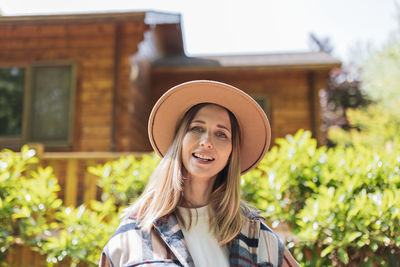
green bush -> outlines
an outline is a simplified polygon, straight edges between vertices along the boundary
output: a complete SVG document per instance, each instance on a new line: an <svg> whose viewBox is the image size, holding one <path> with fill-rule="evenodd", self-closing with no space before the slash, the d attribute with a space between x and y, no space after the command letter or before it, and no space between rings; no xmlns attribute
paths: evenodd
<svg viewBox="0 0 400 267"><path fill-rule="evenodd" d="M51 168L42 168L35 165L38 161L35 155L35 151L23 146L20 156L8 150L3 151L0 158L0 258L0 262L3 262L14 244L24 244L30 246L36 246L40 247L48 235L59 226L55 217L62 203L57 197L57 192L60 188L55 177L52 172Z"/></svg>
<svg viewBox="0 0 400 267"><path fill-rule="evenodd" d="M282 223L288 223L293 235L288 244L289 247L295 247L296 258L305 266L333 266L351 264L370 266L374 263L386 265L395 257L400 257L400 202L396 199L400 192L400 147L396 147L392 152L382 150L372 150L359 145L345 148L339 147L328 150L324 147L317 147L309 132L299 131L296 135L277 140L279 147L274 147L255 170L243 176L244 196L250 203L259 208L275 228Z"/></svg>
<svg viewBox="0 0 400 267"><path fill-rule="evenodd" d="M85 263L90 266L96 266L100 256L101 251L108 239L114 231L119 222L118 217L115 211L114 204L109 201L101 204L101 210L90 210L82 205L77 208L63 207L57 214L57 220L62 222L62 227L58 229L57 234L53 236L48 237L42 246L39 251L47 256L47 261L49 266L61 262L67 261L72 266L76 266L81 263Z"/></svg>
<svg viewBox="0 0 400 267"><path fill-rule="evenodd" d="M137 196L142 192L153 167L157 163L157 159L145 154L140 160L130 156L99 166L90 168L91 172L100 176L98 184L102 191L102 201L93 200L88 208L83 205L76 207L65 207L57 195L60 187L52 169L40 167L34 150L24 146L19 155L9 150L2 150L0 159L0 263L6 266L5 259L16 244L27 246L40 253L46 255L48 266L65 262L72 266L76 266L81 263L91 266L96 266L102 249L119 223L119 217L131 198Z"/></svg>
<svg viewBox="0 0 400 267"><path fill-rule="evenodd" d="M388 151L393 150L400 142L399 134L400 132L400 112L397 110L389 110L385 107L379 104L373 104L364 109L351 109L347 111L347 115L349 122L352 127L349 132L337 127L330 128L328 134L329 139L331 140L339 146L345 147L350 146L362 146L370 148L372 150L382 150L382 147Z"/></svg>
<svg viewBox="0 0 400 267"><path fill-rule="evenodd" d="M59 229L57 235L49 238L40 251L47 255L47 260L50 265L58 262L62 262L67 258L73 267L81 263L85 263L91 266L97 266L102 249L120 222L120 216L125 208L132 201L142 193L148 178L158 160L157 158L149 155L144 155L138 159L132 156L123 157L117 160L105 163L105 165L91 166L88 171L97 176L99 176L98 185L101 190L101 201L93 200L88 208L83 205L76 208L68 207L63 207L56 215L57 220L62 222L62 228Z"/></svg>
<svg viewBox="0 0 400 267"><path fill-rule="evenodd" d="M399 266L397 260L400 255L400 203L397 198L400 193L400 147L395 141L391 150L366 147L361 142L350 146L328 149L317 145L309 132L301 130L293 136L289 135L284 139L277 139L276 144L255 169L242 177L242 196L251 204L260 209L273 228L288 224L291 234L287 244L303 266L372 266L377 264L383 266ZM57 197L58 185L51 168L38 167L34 151L24 147L19 155L4 149L0 159L0 256L3 261L14 244L21 243L46 255L49 267L62 261L74 266L83 263L90 266L96 265L103 247L117 226L124 208L137 198L143 190L148 178L158 161L157 157L145 154L142 158L126 157L88 169L99 178L98 184L102 192L100 201L93 200L88 207L65 207Z"/></svg>
<svg viewBox="0 0 400 267"><path fill-rule="evenodd" d="M293 227L296 223L295 215L303 208L306 199L318 190L318 185L322 183L327 183L330 178L323 175L323 167L327 160L327 155L325 147L318 150L316 140L310 138L308 132L304 133L301 131L294 137L289 135L286 139L276 139L278 145L271 148L267 155L256 168L242 177L242 190L244 198L257 208L264 211L264 213L270 220L278 222L279 221L288 223Z"/></svg>
<svg viewBox="0 0 400 267"><path fill-rule="evenodd" d="M108 162L103 165L99 165L95 167L89 167L89 172L99 177L98 185L102 190L101 200L104 201L112 199L116 206L127 206L139 196L143 191L148 179L156 165L158 164L159 158L154 155L143 154L141 158L136 158L132 156L123 157L115 161Z"/></svg>

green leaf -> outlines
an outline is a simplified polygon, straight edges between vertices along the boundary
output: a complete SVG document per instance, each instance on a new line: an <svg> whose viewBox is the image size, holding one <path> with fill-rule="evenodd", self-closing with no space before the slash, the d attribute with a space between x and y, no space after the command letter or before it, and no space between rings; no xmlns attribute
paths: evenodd
<svg viewBox="0 0 400 267"><path fill-rule="evenodd" d="M347 242L351 242L362 235L362 233L360 232L354 232L346 236Z"/></svg>
<svg viewBox="0 0 400 267"><path fill-rule="evenodd" d="M330 245L329 246L322 250L320 256L323 257L324 257L332 252L333 249L334 251L335 247L336 246Z"/></svg>
<svg viewBox="0 0 400 267"><path fill-rule="evenodd" d="M370 246L371 248L374 252L377 251L377 250L379 247L377 243L376 242L372 242Z"/></svg>
<svg viewBox="0 0 400 267"><path fill-rule="evenodd" d="M338 250L338 254L339 258L344 264L348 264L349 258L347 253L343 248L339 248Z"/></svg>

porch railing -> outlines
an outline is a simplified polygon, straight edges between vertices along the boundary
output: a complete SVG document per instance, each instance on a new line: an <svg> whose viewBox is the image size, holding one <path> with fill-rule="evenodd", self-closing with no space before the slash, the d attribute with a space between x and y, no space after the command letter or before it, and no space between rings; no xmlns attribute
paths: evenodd
<svg viewBox="0 0 400 267"><path fill-rule="evenodd" d="M61 189L59 196L62 198L66 206L76 206L84 203L88 204L90 200L96 199L98 192L96 184L97 182L97 177L89 173L86 169L90 166L94 166L99 164L103 164L108 161L117 159L123 156L132 155L139 157L144 153L126 152L46 152L39 156L41 166L51 166L54 170L55 174L58 179Z"/></svg>

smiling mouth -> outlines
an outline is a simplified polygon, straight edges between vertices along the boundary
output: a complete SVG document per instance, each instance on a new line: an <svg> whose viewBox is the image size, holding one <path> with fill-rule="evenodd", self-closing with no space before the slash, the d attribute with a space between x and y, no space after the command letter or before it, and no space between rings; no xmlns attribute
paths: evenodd
<svg viewBox="0 0 400 267"><path fill-rule="evenodd" d="M192 154L195 158L205 161L212 161L215 159L209 156L203 155L198 153L194 153Z"/></svg>

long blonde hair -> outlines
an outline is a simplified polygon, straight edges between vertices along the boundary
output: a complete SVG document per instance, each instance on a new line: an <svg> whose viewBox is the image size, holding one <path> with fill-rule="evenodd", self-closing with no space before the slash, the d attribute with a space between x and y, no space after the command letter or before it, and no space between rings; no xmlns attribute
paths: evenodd
<svg viewBox="0 0 400 267"><path fill-rule="evenodd" d="M125 214L127 217L135 215L140 227L145 230L150 231L155 220L163 216L177 211L176 207L183 201L182 194L183 190L182 161L182 142L190 124L199 110L210 103L202 103L194 106L186 112L178 125L174 139L168 151L154 170L143 193L127 210ZM240 130L235 116L226 108L230 118L232 134L232 151L230 157L226 166L218 175L213 186L213 190L210 196L209 204L210 218L210 228L222 246L232 240L241 231L244 216L241 209L240 190ZM178 211L177 213L178 218L182 219ZM189 225L184 222L184 226Z"/></svg>

